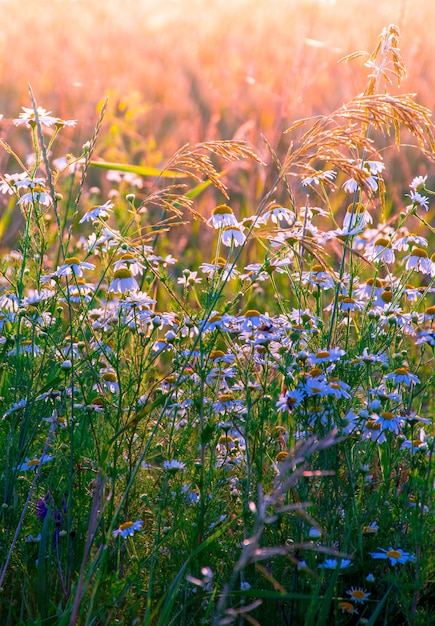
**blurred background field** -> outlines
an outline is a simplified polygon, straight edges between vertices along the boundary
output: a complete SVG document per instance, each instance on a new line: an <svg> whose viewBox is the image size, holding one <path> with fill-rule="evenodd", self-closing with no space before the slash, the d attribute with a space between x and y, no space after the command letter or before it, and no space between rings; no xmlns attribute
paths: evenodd
<svg viewBox="0 0 435 626"><path fill-rule="evenodd" d="M279 155L285 154L290 138L281 133L298 118L329 113L364 90L368 71L362 57L350 63L336 63L341 57L358 50L372 51L383 27L395 22L401 29L401 51L409 73L400 90L418 93L417 101L433 110L435 97L435 72L430 24L434 13L431 0L383 0L231 0L39 0L1 0L2 25L0 36L0 113L4 114L0 135L21 154L25 153L29 134L13 126L11 120L18 116L21 106L30 106L27 83L31 84L38 104L64 119L78 119L78 129L64 131L56 151L77 154L92 132L102 101L110 99L95 156L110 161L161 167L182 144L218 139L245 139L266 162L271 162L262 135ZM386 146L383 153L388 175L396 177L401 191L413 176L426 173L426 168ZM233 201L244 214L243 204L255 206L265 186L259 171L247 181L227 179ZM213 206L223 200L209 192L197 199L197 210L208 216ZM0 155L1 171L15 171L6 153ZM102 174L94 170L88 180L90 186L102 185Z"/></svg>

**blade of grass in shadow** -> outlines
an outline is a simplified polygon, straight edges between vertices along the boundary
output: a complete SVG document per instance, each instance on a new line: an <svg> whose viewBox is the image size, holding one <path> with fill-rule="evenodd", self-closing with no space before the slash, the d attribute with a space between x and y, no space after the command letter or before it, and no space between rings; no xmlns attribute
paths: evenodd
<svg viewBox="0 0 435 626"><path fill-rule="evenodd" d="M166 626L169 622L172 609L175 602L178 589L181 583L184 579L184 574L191 560L198 555L218 538L226 532L228 528L236 522L238 518L234 518L229 522L223 525L215 532L198 546L191 554L182 566L173 581L165 596L164 596L151 616L147 610L144 618L143 625L146 626L156 623L156 626ZM158 622L155 621L158 616ZM161 609L160 616L158 614Z"/></svg>
<svg viewBox="0 0 435 626"><path fill-rule="evenodd" d="M377 606L376 609L366 623L367 626L374 626L377 622L377 620L386 601L393 587L393 585L391 585L387 590L385 594Z"/></svg>

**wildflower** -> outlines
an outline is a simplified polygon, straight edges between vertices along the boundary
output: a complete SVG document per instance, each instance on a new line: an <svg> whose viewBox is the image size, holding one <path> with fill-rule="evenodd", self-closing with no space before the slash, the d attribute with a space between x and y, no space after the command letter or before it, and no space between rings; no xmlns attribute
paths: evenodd
<svg viewBox="0 0 435 626"><path fill-rule="evenodd" d="M400 251L404 250L408 250L411 245L419 246L419 247L428 245L428 241L423 237L415 235L409 233L409 234L403 236L396 239L395 240L392 245L393 248Z"/></svg>
<svg viewBox="0 0 435 626"><path fill-rule="evenodd" d="M21 355L28 355L35 356L42 353L44 351L40 347L36 345L32 339L25 339L15 346L8 352L8 356Z"/></svg>
<svg viewBox="0 0 435 626"><path fill-rule="evenodd" d="M0 182L0 193L3 194L13 195L15 193L18 182L24 180L29 180L26 172L21 173L9 174L6 173L1 177Z"/></svg>
<svg viewBox="0 0 435 626"><path fill-rule="evenodd" d="M409 255L408 255L403 258L403 262L407 261L406 262L406 269L410 270L414 269L419 272L430 275L432 272L432 262L428 255L427 251L421 248L414 247L412 250Z"/></svg>
<svg viewBox="0 0 435 626"><path fill-rule="evenodd" d="M51 196L45 190L44 186L39 183L32 182L30 186L30 191L26 193L21 196L18 202L20 205L27 206L33 205L36 203L46 206L50 206L53 202Z"/></svg>
<svg viewBox="0 0 435 626"><path fill-rule="evenodd" d="M109 200L102 205L94 206L85 213L79 222L80 224L86 222L92 221L93 222L99 219L103 219L104 220L108 218L114 206L113 203Z"/></svg>
<svg viewBox="0 0 435 626"><path fill-rule="evenodd" d="M238 222L232 210L229 206L225 205L219 205L212 211L212 215L208 222L209 224L211 221L213 228L218 229L230 226L238 226Z"/></svg>
<svg viewBox="0 0 435 626"><path fill-rule="evenodd" d="M119 393L119 385L116 373L112 370L109 370L102 373L101 379L104 385L108 388L111 393Z"/></svg>
<svg viewBox="0 0 435 626"><path fill-rule="evenodd" d="M354 229L358 228L358 232L363 231L366 227L368 222L372 223L372 217L363 204L359 203L352 203L348 206L343 222L343 231L354 234Z"/></svg>
<svg viewBox="0 0 435 626"><path fill-rule="evenodd" d="M391 547L387 550L383 549L384 548L379 548L380 552L376 552L370 553L372 558L379 559L389 559L392 566L395 566L397 563L404 564L407 562L415 561L415 557L401 549L395 549Z"/></svg>
<svg viewBox="0 0 435 626"><path fill-rule="evenodd" d="M343 569L347 568L352 565L351 564L351 560L347 559L343 559L339 560L335 559L326 559L324 563L320 564L316 567L326 569L338 569L336 568Z"/></svg>
<svg viewBox="0 0 435 626"><path fill-rule="evenodd" d="M418 176L413 179L409 186L411 190L416 191L420 187L424 187L427 179L427 175L423 176Z"/></svg>
<svg viewBox="0 0 435 626"><path fill-rule="evenodd" d="M119 293L123 294L133 290L139 290L139 286L130 269L126 267L122 267L114 272L114 278L109 287L109 292Z"/></svg>
<svg viewBox="0 0 435 626"><path fill-rule="evenodd" d="M320 350L316 353L308 355L309 361L313 365L324 363L331 362L338 360L345 354L345 350L337 348L331 348L328 350L324 349Z"/></svg>
<svg viewBox="0 0 435 626"><path fill-rule="evenodd" d="M19 466L13 469L21 471L26 471L30 469L36 470L40 466L52 460L55 457L47 455L43 455L43 456L39 458L35 458L31 460L26 457L26 461Z"/></svg>
<svg viewBox="0 0 435 626"><path fill-rule="evenodd" d="M350 297L345 297L340 299L339 306L341 312L356 311L362 310L365 306L365 302L360 302Z"/></svg>
<svg viewBox="0 0 435 626"><path fill-rule="evenodd" d="M279 225L281 221L285 221L288 225L292 226L295 221L295 215L293 211L289 209L283 207L275 203L271 204L262 216L266 220L271 219L275 224Z"/></svg>
<svg viewBox="0 0 435 626"><path fill-rule="evenodd" d="M420 381L418 377L410 372L408 368L404 367L399 367L385 377L386 380L392 380L395 384L399 384L403 383L407 386L420 383Z"/></svg>
<svg viewBox="0 0 435 626"><path fill-rule="evenodd" d="M371 594L367 592L363 589L360 587L351 587L351 589L347 591L347 592L355 602L360 603L364 603L368 598Z"/></svg>
<svg viewBox="0 0 435 626"><path fill-rule="evenodd" d="M120 536L126 538L134 535L135 531L140 531L143 526L143 520L138 520L134 522L130 521L127 521L121 524L118 529L117 529L111 533L115 537Z"/></svg>
<svg viewBox="0 0 435 626"><path fill-rule="evenodd" d="M58 267L56 271L53 275L58 277L63 276L68 276L73 274L77 277L82 277L84 269L88 269L92 270L95 269L95 265L87 262L81 261L76 257L70 257L66 258L64 264Z"/></svg>
<svg viewBox="0 0 435 626"><path fill-rule="evenodd" d="M379 174L381 174L385 167L384 163L377 161L369 161L363 162L361 161L357 167L361 170L365 180L365 184L366 188L372 191L376 191L378 187ZM353 193L360 187L360 183L355 178L349 178L342 186L345 191L349 193Z"/></svg>
<svg viewBox="0 0 435 626"><path fill-rule="evenodd" d="M172 474L174 474L181 470L182 471L186 471L186 464L177 460L173 459L174 460L166 460L163 462L163 466L165 470Z"/></svg>
<svg viewBox="0 0 435 626"><path fill-rule="evenodd" d="M375 522L371 522L370 524L362 527L362 534L366 534L366 535L370 534L374 534L378 532L379 528L378 524Z"/></svg>
<svg viewBox="0 0 435 626"><path fill-rule="evenodd" d="M28 128L35 127L36 123L36 119L35 112L32 108L22 107L23 112L19 114L19 118L13 120L13 122L17 127L23 124ZM49 127L54 125L58 119L50 115L51 112L46 110L41 107L37 107L37 113L40 124Z"/></svg>
<svg viewBox="0 0 435 626"><path fill-rule="evenodd" d="M233 278L234 279L238 277L240 273L235 267L233 263L228 263L223 257L219 257L211 263L204 263L198 267L200 270L212 278L215 274L215 273L219 274L222 280L225 281L229 278Z"/></svg>
<svg viewBox="0 0 435 626"><path fill-rule="evenodd" d="M292 390L287 390L283 397L282 395L276 405L277 411L282 411L286 410L291 411L299 406L303 400L305 396L304 392L298 389Z"/></svg>
<svg viewBox="0 0 435 626"><path fill-rule="evenodd" d="M121 257L114 262L114 268L115 272L121 269L126 268L131 271L133 276L142 275L145 268L145 266L137 260L136 256L130 252L128 252L121 255Z"/></svg>
<svg viewBox="0 0 435 626"><path fill-rule="evenodd" d="M371 583L375 581L375 578L373 574L371 573L369 573L366 577L366 581Z"/></svg>
<svg viewBox="0 0 435 626"><path fill-rule="evenodd" d="M314 184L319 186L320 182L328 181L332 182L336 176L336 171L332 170L326 170L322 172L316 172L311 176L304 178L301 182L302 186L306 186Z"/></svg>
<svg viewBox="0 0 435 626"><path fill-rule="evenodd" d="M418 191L411 190L409 196L413 204L409 207L407 207L413 209L416 205L422 208L427 211L428 211L429 207L429 198L426 196L421 195Z"/></svg>
<svg viewBox="0 0 435 626"><path fill-rule="evenodd" d="M342 611L342 612L350 614L358 614L357 610L351 602L345 601L341 601L338 606Z"/></svg>
<svg viewBox="0 0 435 626"><path fill-rule="evenodd" d="M3 419L4 419L9 415L26 407L27 403L27 399L25 398L13 403L13 404L3 415Z"/></svg>
<svg viewBox="0 0 435 626"><path fill-rule="evenodd" d="M230 226L225 226L222 231L222 243L226 246L230 247L232 246L237 247L243 245L246 239L241 226L233 225Z"/></svg>
<svg viewBox="0 0 435 626"><path fill-rule="evenodd" d="M374 242L367 250L369 260L376 261L381 261L388 264L394 263L395 259L394 251L392 248L392 244L391 240L384 237L378 237Z"/></svg>
<svg viewBox="0 0 435 626"><path fill-rule="evenodd" d="M402 450L409 450L410 454L412 455L420 451L426 451L428 448L427 444L425 440L426 436L423 428L420 428L419 439L408 440L404 440L400 448Z"/></svg>
<svg viewBox="0 0 435 626"><path fill-rule="evenodd" d="M192 284L200 283L202 282L202 278L197 276L198 272L196 271L191 271L187 269L186 269L184 270L183 271L183 276L177 279L177 283L186 287Z"/></svg>
<svg viewBox="0 0 435 626"><path fill-rule="evenodd" d="M403 419L400 415L396 415L389 411L383 411L378 414L372 415L372 420L374 420L375 424L380 424L382 430L388 430L396 434L400 432L404 423Z"/></svg>

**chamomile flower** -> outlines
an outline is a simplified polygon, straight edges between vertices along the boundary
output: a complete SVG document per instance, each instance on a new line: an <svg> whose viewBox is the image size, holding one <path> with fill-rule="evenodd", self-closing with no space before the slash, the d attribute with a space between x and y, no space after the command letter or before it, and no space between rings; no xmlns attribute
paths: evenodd
<svg viewBox="0 0 435 626"><path fill-rule="evenodd" d="M86 212L80 220L79 223L89 222L89 221L93 222L99 219L107 219L112 211L114 204L108 200L102 205L94 206Z"/></svg>
<svg viewBox="0 0 435 626"><path fill-rule="evenodd" d="M353 235L357 227L359 233L366 228L367 224L373 222L372 217L363 204L359 203L351 203L348 207L345 216L343 220L343 231L350 234L351 230Z"/></svg>
<svg viewBox="0 0 435 626"><path fill-rule="evenodd" d="M39 458L30 459L27 458L26 461L19 466L14 469L21 471L36 470L40 466L53 460L54 456L44 455Z"/></svg>
<svg viewBox="0 0 435 626"><path fill-rule="evenodd" d="M212 211L212 215L208 222L212 224L215 229L219 229L224 227L233 226L238 226L238 222L232 210L229 206L225 205L219 205Z"/></svg>
<svg viewBox="0 0 435 626"><path fill-rule="evenodd" d="M186 466L184 462L181 462L177 460L173 459L174 460L166 460L163 462L163 466L166 471L172 474L174 474L178 472L179 471L186 471Z"/></svg>
<svg viewBox="0 0 435 626"><path fill-rule="evenodd" d="M412 189L409 195L409 196L412 202L412 205L407 209L411 209L417 206L421 207L422 208L427 211L428 211L429 207L429 198L426 196L422 195L418 192L413 190Z"/></svg>
<svg viewBox="0 0 435 626"><path fill-rule="evenodd" d="M272 222L278 225L283 221L287 223L291 227L295 222L296 217L294 213L291 209L285 208L281 206L276 203L271 204L262 216L266 220L271 219Z"/></svg>
<svg viewBox="0 0 435 626"><path fill-rule="evenodd" d="M302 186L318 185L322 182L330 182L334 181L337 173L333 170L326 170L322 172L315 172L310 176L304 178L301 182Z"/></svg>
<svg viewBox="0 0 435 626"><path fill-rule="evenodd" d="M375 534L378 532L379 528L378 524L376 522L372 522L362 527L362 534L364 535L368 535Z"/></svg>
<svg viewBox="0 0 435 626"><path fill-rule="evenodd" d="M409 254L403 258L403 262L407 261L405 267L408 270L415 270L421 273L430 275L432 272L432 262L429 256L427 251L422 248L414 247Z"/></svg>
<svg viewBox="0 0 435 626"><path fill-rule="evenodd" d="M345 350L337 348L331 348L329 349L322 349L317 352L308 355L309 362L314 365L333 362L338 360L345 354Z"/></svg>
<svg viewBox="0 0 435 626"><path fill-rule="evenodd" d="M423 176L418 176L413 179L409 186L411 190L416 191L418 190L418 188L424 187L427 179L427 175Z"/></svg>
<svg viewBox="0 0 435 626"><path fill-rule="evenodd" d="M242 246L246 240L246 236L244 235L242 227L237 225L232 225L223 227L221 239L223 244L228 247L234 246L235 247Z"/></svg>
<svg viewBox="0 0 435 626"><path fill-rule="evenodd" d="M360 587L351 587L351 589L346 592L351 597L353 601L359 603L363 603L368 599L371 594L367 592L363 589Z"/></svg>
<svg viewBox="0 0 435 626"><path fill-rule="evenodd" d="M398 548L393 548L391 547L387 550L382 548L378 548L379 552L374 552L370 553L373 559L388 559L393 567L398 563L400 564L404 564L407 562L411 562L415 561L415 557L409 553L403 550Z"/></svg>
<svg viewBox="0 0 435 626"><path fill-rule="evenodd" d="M121 524L118 529L114 530L111 534L115 537L120 536L126 538L134 535L135 532L141 530L143 526L143 520L139 520L135 521L127 521Z"/></svg>
<svg viewBox="0 0 435 626"><path fill-rule="evenodd" d="M76 257L70 257L66 258L64 264L58 267L56 271L53 275L58 277L65 276L75 275L77 277L83 276L83 270L88 269L92 270L95 269L95 265L87 262L81 261Z"/></svg>
<svg viewBox="0 0 435 626"><path fill-rule="evenodd" d="M380 424L382 431L387 430L396 434L400 433L402 429L404 423L404 419L399 415L395 414L390 411L383 411L378 414L373 414L371 418L376 424Z"/></svg>
<svg viewBox="0 0 435 626"><path fill-rule="evenodd" d="M367 247L367 255L370 261L380 261L389 264L394 263L395 259L394 251L392 248L392 244L391 240L384 237L378 237L374 242L374 243Z"/></svg>
<svg viewBox="0 0 435 626"><path fill-rule="evenodd" d="M46 192L45 188L42 184L36 183L32 183L28 192L23 194L18 201L18 205L19 204L26 207L31 206L35 204L43 205L49 207L53 202L53 201L49 193Z"/></svg>
<svg viewBox="0 0 435 626"><path fill-rule="evenodd" d="M114 268L115 272L123 268L128 268L131 272L133 276L142 275L144 270L145 270L145 266L137 260L136 256L130 252L128 252L121 255L121 257L114 262Z"/></svg>
<svg viewBox="0 0 435 626"><path fill-rule="evenodd" d="M139 290L139 286L135 278L134 278L132 270L124 266L114 272L114 277L109 287L109 292L113 292L117 293L124 294L133 290Z"/></svg>
<svg viewBox="0 0 435 626"><path fill-rule="evenodd" d="M392 380L396 384L403 384L407 386L414 384L420 384L420 379L416 375L411 373L407 367L398 367L391 373L385 376L385 380Z"/></svg>
<svg viewBox="0 0 435 626"><path fill-rule="evenodd" d="M20 113L18 118L13 120L13 123L17 126L24 125L28 128L35 127L36 123L36 117L35 112L33 108L22 107L23 111ZM57 118L50 115L51 112L41 107L37 107L37 113L40 124L48 127L52 126L56 124Z"/></svg>
<svg viewBox="0 0 435 626"><path fill-rule="evenodd" d="M345 601L341 601L338 606L340 610L344 613L351 614L358 614L358 611L351 602Z"/></svg>

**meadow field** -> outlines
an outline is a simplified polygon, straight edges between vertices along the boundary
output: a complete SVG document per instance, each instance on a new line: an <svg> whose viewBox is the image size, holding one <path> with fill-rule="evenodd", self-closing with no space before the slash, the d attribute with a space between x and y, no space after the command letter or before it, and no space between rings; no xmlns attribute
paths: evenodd
<svg viewBox="0 0 435 626"><path fill-rule="evenodd" d="M435 192L435 75L431 38L432 2L336 0L174 0L163 3L152 0L0 0L0 387L0 623L6 625L257 626L426 625L435 623L434 491L435 271L433 199Z"/></svg>

